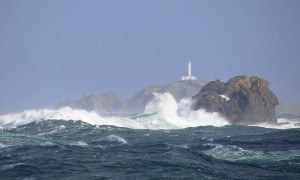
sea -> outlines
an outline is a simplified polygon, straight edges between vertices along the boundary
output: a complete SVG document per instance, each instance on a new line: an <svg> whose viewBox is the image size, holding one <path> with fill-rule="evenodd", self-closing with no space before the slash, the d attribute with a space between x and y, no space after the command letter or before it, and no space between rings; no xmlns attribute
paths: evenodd
<svg viewBox="0 0 300 180"><path fill-rule="evenodd" d="M225 118L216 113L209 113L204 110L192 111L190 107L193 102L189 99L184 99L177 103L169 93L163 94L155 94L155 98L147 105L143 113L135 114L128 114L112 112L101 114L94 112L66 107L59 109L33 109L20 112L0 115L0 179L24 179L28 180L51 179L171 179L290 179L300 179L300 116L281 116L278 120L279 124L259 124L248 126L229 124Z"/></svg>

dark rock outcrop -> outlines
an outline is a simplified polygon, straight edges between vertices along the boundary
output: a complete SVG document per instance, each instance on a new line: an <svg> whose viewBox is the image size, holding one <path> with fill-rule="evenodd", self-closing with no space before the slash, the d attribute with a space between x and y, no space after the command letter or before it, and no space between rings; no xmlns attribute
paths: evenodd
<svg viewBox="0 0 300 180"><path fill-rule="evenodd" d="M231 79L226 83L224 83L218 80L217 81L213 81L204 86L201 90L197 95L193 97L194 102L192 106L193 110L197 110L201 108L209 112L218 112L225 116L233 124L253 124L265 122L272 123L277 123L275 108L278 103L278 101L276 97L273 93L268 87L269 83L267 80L258 77L238 76Z"/></svg>

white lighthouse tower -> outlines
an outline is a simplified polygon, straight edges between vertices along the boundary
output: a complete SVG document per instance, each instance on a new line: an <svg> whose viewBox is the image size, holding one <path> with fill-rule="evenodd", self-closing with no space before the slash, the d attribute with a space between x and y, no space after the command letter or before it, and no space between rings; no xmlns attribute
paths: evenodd
<svg viewBox="0 0 300 180"><path fill-rule="evenodd" d="M191 71L192 73L192 66L191 68L192 64L189 60L188 65L188 76L182 76L182 80L184 81L185 80L197 80L197 79L194 75L193 77Z"/></svg>

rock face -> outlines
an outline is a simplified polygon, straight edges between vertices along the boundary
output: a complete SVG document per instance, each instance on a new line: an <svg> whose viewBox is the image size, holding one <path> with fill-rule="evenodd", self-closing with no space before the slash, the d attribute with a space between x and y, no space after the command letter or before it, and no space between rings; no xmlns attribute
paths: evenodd
<svg viewBox="0 0 300 180"><path fill-rule="evenodd" d="M201 108L209 112L218 112L225 116L233 124L241 124L245 125L265 122L272 123L277 123L275 108L278 104L278 100L271 90L268 88L269 82L266 80L258 77L238 76L231 79L226 83L224 83L218 80L217 81L213 81L204 86L201 90L197 95L193 97L194 102L192 106L193 110L197 110Z"/></svg>

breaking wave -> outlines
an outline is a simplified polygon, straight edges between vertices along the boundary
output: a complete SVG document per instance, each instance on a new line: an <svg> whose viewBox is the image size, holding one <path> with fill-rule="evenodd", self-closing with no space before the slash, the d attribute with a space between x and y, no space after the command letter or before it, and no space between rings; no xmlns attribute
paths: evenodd
<svg viewBox="0 0 300 180"><path fill-rule="evenodd" d="M0 149L1 149L9 147L9 145L7 145L0 143Z"/></svg>
<svg viewBox="0 0 300 180"><path fill-rule="evenodd" d="M58 109L47 109L27 110L19 113L15 113L0 115L0 128L9 128L34 122L49 120L79 120L86 123L99 126L100 125L109 125L134 129L178 129L190 127L205 126L214 126L221 127L219 126L229 125L228 121L217 113L209 113L204 110L193 111L191 108L192 103L192 99L182 99L179 103L174 99L170 93L158 94L160 93L154 93L154 98L147 105L143 114L125 117L116 115L112 116L102 116L93 111L89 112L85 110L73 109L69 107L66 107ZM285 129L294 127L295 122L290 122L286 119L284 119L285 123L278 125L261 124L257 125L261 127Z"/></svg>
<svg viewBox="0 0 300 180"><path fill-rule="evenodd" d="M94 125L111 125L121 127L138 128L142 128L138 123L131 119L127 117L120 117L116 116L110 117L103 117L95 112L89 112L85 110L73 109L69 107L64 107L57 110L49 109L27 110L20 113L8 114L0 116L0 128L11 127L15 127L21 125L27 124L33 122L37 122L47 120L64 120L68 121L71 120L75 121L79 120L86 123Z"/></svg>
<svg viewBox="0 0 300 180"><path fill-rule="evenodd" d="M119 136L115 135L110 135L106 137L105 140L107 140L111 142L118 142L123 144L127 144L127 141L123 138Z"/></svg>

